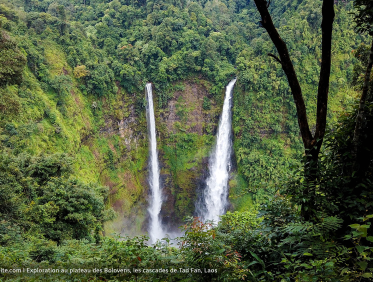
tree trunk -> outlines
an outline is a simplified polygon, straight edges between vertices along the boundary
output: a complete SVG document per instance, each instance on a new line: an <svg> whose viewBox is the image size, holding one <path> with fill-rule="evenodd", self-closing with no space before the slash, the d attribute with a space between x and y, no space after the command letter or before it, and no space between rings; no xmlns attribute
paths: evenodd
<svg viewBox="0 0 373 282"><path fill-rule="evenodd" d="M324 0L322 8L322 22L321 26L322 32L322 60L321 65L317 99L317 108L316 127L315 134L313 138L313 146L316 146L316 154L318 155L322 144L325 133L326 126L327 108L329 87L331 64L331 54L332 32L334 17L335 16L334 9L334 0Z"/></svg>
<svg viewBox="0 0 373 282"><path fill-rule="evenodd" d="M372 43L368 63L365 75L363 90L362 95L360 101L358 113L356 119L353 141L353 151L352 149L353 164L351 169L351 173L357 180L365 175L366 170L368 167L369 160L371 153L366 152L367 136L366 132L367 124L367 103L372 101L372 91L369 91L370 78L373 64L373 40Z"/></svg>
<svg viewBox="0 0 373 282"><path fill-rule="evenodd" d="M302 214L306 220L310 219L312 213L315 205L315 181L317 177L317 171L318 157L325 133L329 84L331 64L331 54L332 28L335 14L334 11L334 0L323 0L322 13L322 58L317 98L317 109L316 130L313 137L309 127L306 109L300 85L285 42L283 41L274 25L268 10L270 1L262 0L254 0L262 19L261 23L268 33L279 54L279 58L272 54L268 55L274 57L281 65L287 77L293 96L297 111L298 121L306 156L305 167L305 176L308 187L304 192L309 199L308 203L302 204Z"/></svg>

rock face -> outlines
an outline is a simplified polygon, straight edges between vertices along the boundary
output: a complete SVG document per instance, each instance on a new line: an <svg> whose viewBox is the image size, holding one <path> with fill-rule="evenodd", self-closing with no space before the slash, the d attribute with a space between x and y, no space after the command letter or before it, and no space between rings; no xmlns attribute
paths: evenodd
<svg viewBox="0 0 373 282"><path fill-rule="evenodd" d="M198 192L202 189L207 171L208 156L212 147L213 133L216 131L220 109L211 99L207 88L201 83L189 81L183 83L183 90L175 91L166 109L160 111L160 127L167 129L161 135L162 148L160 151L160 160L163 166L161 172L163 183L163 191L166 199L162 209L162 216L164 225L171 231L179 225L185 216L191 216L195 214L195 203ZM203 103L206 98L210 101L209 110L203 110Z"/></svg>
<svg viewBox="0 0 373 282"><path fill-rule="evenodd" d="M178 91L174 93L174 97L169 101L168 106L164 114L162 119L166 124L168 132L176 133L179 130L175 126L175 122L184 122L184 125L188 127L188 133L196 133L199 135L203 134L204 125L210 121L207 113L204 113L202 105L203 101L203 98L208 96L208 92L206 88L202 86L195 83L185 82L185 91ZM187 115L184 119L183 112L187 112Z"/></svg>
<svg viewBox="0 0 373 282"><path fill-rule="evenodd" d="M128 150L132 149L131 148L131 143L137 144L137 141L135 136L134 135L134 131L133 129L136 125L136 121L134 107L132 106L131 105L130 110L131 113L129 117L125 118L122 119L117 122L118 124L119 135L124 141L125 145L126 145Z"/></svg>
<svg viewBox="0 0 373 282"><path fill-rule="evenodd" d="M113 221L105 223L105 232L108 236L114 233L122 235L138 235L146 232L147 185L146 176L147 178L146 160L148 155L147 142L147 131L145 118L136 114L133 103L132 105L133 96L130 94L118 92L116 96L116 101L108 101L107 104L112 106L105 111L104 122L103 126L99 130L99 135L103 144L105 140L110 150L106 156L101 157L101 161L110 166L110 162L113 162L112 168L104 169L101 174L101 182L105 185L109 187L109 194L108 205L112 206L118 216Z"/></svg>

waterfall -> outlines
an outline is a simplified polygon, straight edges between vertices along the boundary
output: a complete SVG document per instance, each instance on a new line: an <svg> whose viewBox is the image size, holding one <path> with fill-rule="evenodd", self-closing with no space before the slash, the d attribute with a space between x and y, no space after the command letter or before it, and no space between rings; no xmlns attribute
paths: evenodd
<svg viewBox="0 0 373 282"><path fill-rule="evenodd" d="M200 215L203 221L212 220L216 223L219 221L219 216L225 213L228 202L228 185L231 155L232 151L231 130L231 101L233 89L236 79L233 79L228 85L227 84L222 114L219 123L217 134L217 138L215 147L210 156L209 163L209 176L206 181L206 186L203 195L202 204L204 208L200 208Z"/></svg>
<svg viewBox="0 0 373 282"><path fill-rule="evenodd" d="M155 243L159 239L163 238L164 234L161 222L160 221L160 214L162 203L162 193L160 183L160 177L157 147L156 135L155 122L153 102L152 89L151 83L146 83L147 103L147 110L146 108L148 127L149 143L150 147L149 166L150 166L149 179L150 190L151 196L150 198L148 211L150 215L150 223L148 232L150 237L151 243Z"/></svg>

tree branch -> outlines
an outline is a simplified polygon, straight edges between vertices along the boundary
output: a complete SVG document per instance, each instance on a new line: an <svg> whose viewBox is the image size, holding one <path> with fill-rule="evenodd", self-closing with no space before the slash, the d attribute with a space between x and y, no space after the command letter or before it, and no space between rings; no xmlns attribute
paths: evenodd
<svg viewBox="0 0 373 282"><path fill-rule="evenodd" d="M271 53L268 53L268 56L272 57L278 62L282 65L282 63L280 59L278 57Z"/></svg>
<svg viewBox="0 0 373 282"><path fill-rule="evenodd" d="M330 76L331 62L331 53L332 31L333 23L335 14L334 11L334 0L324 0L322 8L322 23L321 27L322 31L322 60L321 65L317 99L317 113L316 128L315 132L313 145L317 144L317 151L319 151L322 144L322 140L325 134L327 112L327 108L329 87Z"/></svg>

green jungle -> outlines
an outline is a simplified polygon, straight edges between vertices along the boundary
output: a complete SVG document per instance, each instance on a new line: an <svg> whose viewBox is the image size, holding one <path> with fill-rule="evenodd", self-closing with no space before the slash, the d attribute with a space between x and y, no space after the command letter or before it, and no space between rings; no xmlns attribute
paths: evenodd
<svg viewBox="0 0 373 282"><path fill-rule="evenodd" d="M373 281L373 163L373 0L36 0L0 0L0 281L333 281ZM195 204L206 176L209 156L214 146L227 83L237 76L237 81L233 93L232 110L233 168L229 180L229 208L218 223L204 222L195 216ZM181 230L177 243L167 238L152 245L148 244L147 228L149 145L146 112L145 84L152 82L161 180L165 197L161 213L162 223L171 230Z"/></svg>

